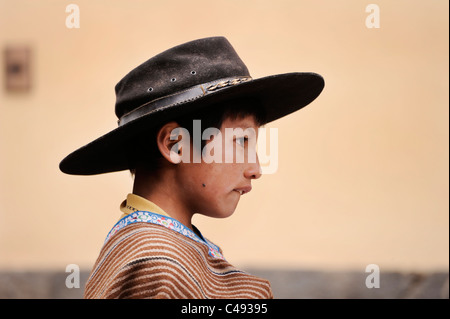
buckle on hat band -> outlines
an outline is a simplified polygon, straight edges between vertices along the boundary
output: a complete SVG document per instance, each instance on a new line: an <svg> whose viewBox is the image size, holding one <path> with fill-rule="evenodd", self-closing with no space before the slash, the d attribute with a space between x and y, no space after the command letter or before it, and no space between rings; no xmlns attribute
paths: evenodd
<svg viewBox="0 0 450 319"><path fill-rule="evenodd" d="M252 78L248 76L242 77L233 77L221 79L201 84L190 88L186 90L156 99L146 103L123 115L118 121L118 125L121 126L142 116L168 108L178 104L186 103L227 87L235 85L252 80Z"/></svg>

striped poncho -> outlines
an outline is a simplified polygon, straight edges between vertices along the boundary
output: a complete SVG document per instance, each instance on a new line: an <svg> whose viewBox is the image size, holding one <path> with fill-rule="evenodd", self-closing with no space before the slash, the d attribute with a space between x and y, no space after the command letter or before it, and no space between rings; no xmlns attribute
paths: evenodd
<svg viewBox="0 0 450 319"><path fill-rule="evenodd" d="M234 267L223 258L221 249L206 239L185 228L182 224L171 218L148 212L136 212L121 219L110 232L96 262L86 285L85 298L187 298L191 299L220 298L273 298L269 282L239 270Z"/></svg>

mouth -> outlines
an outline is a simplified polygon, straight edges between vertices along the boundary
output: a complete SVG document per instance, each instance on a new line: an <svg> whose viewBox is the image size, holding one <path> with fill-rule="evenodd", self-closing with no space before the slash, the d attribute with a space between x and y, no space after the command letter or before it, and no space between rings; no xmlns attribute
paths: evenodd
<svg viewBox="0 0 450 319"><path fill-rule="evenodd" d="M232 190L237 192L241 195L243 195L251 191L252 187L253 186L243 186L245 187L240 187Z"/></svg>

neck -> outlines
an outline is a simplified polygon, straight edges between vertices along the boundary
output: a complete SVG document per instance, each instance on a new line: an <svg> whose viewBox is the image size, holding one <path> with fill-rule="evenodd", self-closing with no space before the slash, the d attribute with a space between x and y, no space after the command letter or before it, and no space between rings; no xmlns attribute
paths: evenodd
<svg viewBox="0 0 450 319"><path fill-rule="evenodd" d="M151 201L160 207L171 217L177 220L187 227L193 230L191 219L192 221L193 212L185 205L181 199L181 195L180 191L177 187L178 184L176 178L174 170L167 168L152 172L142 169L136 169L135 179L133 187L133 193Z"/></svg>

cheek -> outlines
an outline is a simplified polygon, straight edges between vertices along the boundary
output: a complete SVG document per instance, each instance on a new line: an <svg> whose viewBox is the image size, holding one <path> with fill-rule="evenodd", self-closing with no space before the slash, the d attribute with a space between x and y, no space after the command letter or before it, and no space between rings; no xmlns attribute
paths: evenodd
<svg viewBox="0 0 450 319"><path fill-rule="evenodd" d="M236 149L233 140L229 139L223 139L222 144L223 142L222 159L222 163L228 163L226 164L235 163L236 161Z"/></svg>
<svg viewBox="0 0 450 319"><path fill-rule="evenodd" d="M210 189L215 183L217 179L217 169L214 168L212 164L208 164L200 163L202 164L192 163L186 163L188 164L183 164L184 166L178 176L187 189L191 193L200 192L204 193L205 189Z"/></svg>
<svg viewBox="0 0 450 319"><path fill-rule="evenodd" d="M233 188L237 186L237 179L239 167L236 167L236 164L211 163L209 164L203 164L194 171L192 172L191 179L191 186L197 190L201 191L204 196L208 196L212 198L225 195L233 190Z"/></svg>
<svg viewBox="0 0 450 319"><path fill-rule="evenodd" d="M210 163L212 164L205 164L200 174L198 175L200 179L199 181L202 188L203 192L208 194L211 196L216 196L223 192L226 188L229 183L228 178L228 174L223 170L224 166L220 164L216 164ZM205 185L203 188L203 184Z"/></svg>
<svg viewBox="0 0 450 319"><path fill-rule="evenodd" d="M220 164L216 163L206 164L202 164L191 168L185 171L183 187L184 198L186 202L193 211L208 216L218 218L222 218L230 216L234 212L239 200L239 195L232 190L238 185L239 180L236 174L236 169L240 169L234 164Z"/></svg>

